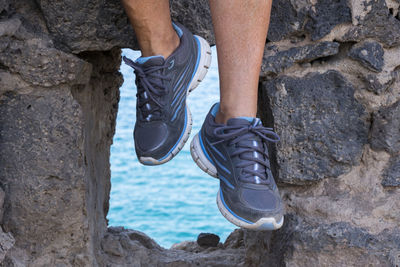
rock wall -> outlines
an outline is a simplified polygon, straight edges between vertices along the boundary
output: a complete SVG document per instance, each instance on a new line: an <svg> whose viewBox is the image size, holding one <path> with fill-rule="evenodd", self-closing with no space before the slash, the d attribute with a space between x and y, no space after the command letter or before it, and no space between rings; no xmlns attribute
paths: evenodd
<svg viewBox="0 0 400 267"><path fill-rule="evenodd" d="M274 1L271 29L265 51L260 86L260 113L265 121L275 128L282 140L273 150L275 170L286 206L286 222L282 230L275 232L273 238L281 250L280 264L291 266L400 266L400 208L399 204L400 114L400 24L399 1L374 0L370 1L319 1L312 5L305 1Z"/></svg>
<svg viewBox="0 0 400 267"><path fill-rule="evenodd" d="M143 233L121 228L106 228L110 185L109 153L115 126L115 121L122 78L119 72L121 47L137 48L134 35L119 1L101 0L82 1L40 0L0 0L0 266L7 266L256 266L400 266L400 94L400 2L396 0L338 0L298 1L274 0L270 28L260 75L259 98L259 113L265 124L274 127L283 140L278 145L271 147L274 169L286 207L286 220L283 229L273 232L234 231L224 244L208 248L202 247L194 242L183 242L168 250L161 247ZM214 42L207 1L173 1L171 11L174 19L181 22L194 32Z"/></svg>

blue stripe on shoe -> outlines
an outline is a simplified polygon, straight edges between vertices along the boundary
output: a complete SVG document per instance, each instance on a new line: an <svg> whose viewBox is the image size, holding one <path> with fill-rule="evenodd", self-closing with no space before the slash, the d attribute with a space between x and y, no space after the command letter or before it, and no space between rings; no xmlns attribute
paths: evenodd
<svg viewBox="0 0 400 267"><path fill-rule="evenodd" d="M176 147L180 142L180 141L182 138L186 129L187 125L187 110L185 110L185 114L184 127L180 136L177 142L176 143L165 156L158 160L159 162L163 160L168 156L171 154L171 153Z"/></svg>
<svg viewBox="0 0 400 267"><path fill-rule="evenodd" d="M230 174L232 173L224 166L216 159L215 158L214 162L217 163L218 166L227 173Z"/></svg>
<svg viewBox="0 0 400 267"><path fill-rule="evenodd" d="M211 113L213 117L216 117L216 115L219 109L220 103L218 102L214 104L211 110Z"/></svg>
<svg viewBox="0 0 400 267"><path fill-rule="evenodd" d="M234 189L234 187L226 178L219 174L218 173L218 178L222 180L226 185L232 189Z"/></svg>
<svg viewBox="0 0 400 267"><path fill-rule="evenodd" d="M209 145L219 156L225 160L226 160L226 158L220 151L215 148L215 146L209 144Z"/></svg>
<svg viewBox="0 0 400 267"><path fill-rule="evenodd" d="M144 57L140 57L135 60L136 63L143 64L149 60L153 58L155 58L160 57L164 59L165 58L161 55L156 55L154 56Z"/></svg>
<svg viewBox="0 0 400 267"><path fill-rule="evenodd" d="M175 119L178 113L181 109L182 107L182 103L184 99L185 101L185 98L182 98L178 106L178 107L174 113L173 118L172 116L171 121L172 123Z"/></svg>
<svg viewBox="0 0 400 267"><path fill-rule="evenodd" d="M180 93L176 95L172 103L171 102L171 107L174 107L175 102L179 99L181 99L185 96L182 95L187 93L187 91L185 90L180 91L182 92L178 92Z"/></svg>
<svg viewBox="0 0 400 267"><path fill-rule="evenodd" d="M182 37L183 33L182 29L179 28L176 24L172 22L173 27L177 33L179 37Z"/></svg>
<svg viewBox="0 0 400 267"><path fill-rule="evenodd" d="M201 147L203 152L206 156L209 161L210 161L214 166L216 162L218 166L227 173L230 174L232 173L218 161L217 159L212 160L210 156L208 154L204 146L204 144L201 135L201 129L199 132L199 138ZM212 145L209 146L212 147ZM207 143L207 140L206 141Z"/></svg>
<svg viewBox="0 0 400 267"><path fill-rule="evenodd" d="M189 86L198 68L199 63L201 54L201 46L199 41L195 35L194 38L196 40L198 51L195 67L193 71L192 76L188 85ZM182 79L185 75L188 70L190 65L188 64L180 78L176 84L173 90L174 91L176 90ZM171 106L173 106L176 100L180 98L178 97L181 96L183 91L177 94L179 95L175 95L172 103ZM187 88L186 89L187 91Z"/></svg>
<svg viewBox="0 0 400 267"><path fill-rule="evenodd" d="M201 130L200 130L198 134L201 147L201 148L203 152L203 153L209 161L213 164L214 164L213 160L211 159L206 150L203 143L202 139Z"/></svg>
<svg viewBox="0 0 400 267"><path fill-rule="evenodd" d="M234 213L226 204L224 200L221 188L220 187L219 193L220 191L220 198L224 206L229 212L231 214L237 218L238 219L250 224L254 224L254 223L243 218Z"/></svg>
<svg viewBox="0 0 400 267"><path fill-rule="evenodd" d="M200 42L196 36L193 37L195 38L197 45L198 51L196 63L195 68L192 75L191 80L191 82L197 70L199 64L201 53L201 46Z"/></svg>
<svg viewBox="0 0 400 267"><path fill-rule="evenodd" d="M179 87L180 83L185 75L186 75L187 70L188 71L190 64L188 64L188 67L187 65L181 76L177 82L175 86L172 91L175 92L178 87ZM174 98L178 97L175 94ZM174 102L170 105L172 106Z"/></svg>
<svg viewBox="0 0 400 267"><path fill-rule="evenodd" d="M190 85L196 72L198 68L199 63L201 54L201 48L200 43L196 36L193 37L195 38L197 45L198 51L195 68L194 68L190 82L189 81L188 86ZM182 90L179 94L175 96L171 105L172 106L174 105L176 100L178 100L183 93L186 93L187 87L186 90ZM185 70L178 82L176 86L178 85L186 73L188 69L188 65ZM176 111L173 117L174 118L170 120L173 121L177 113L177 111ZM176 87L175 86L174 91L176 90ZM179 103L178 107L180 105ZM180 102L182 101L181 99Z"/></svg>
<svg viewBox="0 0 400 267"><path fill-rule="evenodd" d="M201 47L200 42L196 36L192 36L195 38L197 45L198 51L196 63L194 70L192 74L191 81L190 79L189 86L194 76L198 68L199 62L200 61ZM185 125L180 137L179 138L177 142L165 156L158 160L159 161L161 161L168 157L169 155L175 148L179 143L181 139L182 138L186 128L187 116L187 110L185 110L185 121L184 123ZM178 27L176 28L180 30L180 28ZM211 159L210 162L212 162ZM210 159L209 156L208 158Z"/></svg>

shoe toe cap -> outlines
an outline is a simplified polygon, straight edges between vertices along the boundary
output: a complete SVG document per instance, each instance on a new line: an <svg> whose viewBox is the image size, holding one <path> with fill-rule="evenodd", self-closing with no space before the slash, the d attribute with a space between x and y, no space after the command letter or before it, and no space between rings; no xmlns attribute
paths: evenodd
<svg viewBox="0 0 400 267"><path fill-rule="evenodd" d="M262 218L275 218L276 222L280 221L283 215L283 207L281 199L277 191L269 190L257 190L245 188L240 188L239 190L235 190L231 192L226 192L222 194L225 200L225 205L236 215L248 221L255 222Z"/></svg>
<svg viewBox="0 0 400 267"><path fill-rule="evenodd" d="M274 191L270 190L257 190L242 188L240 191L240 198L245 206L251 209L268 212L274 211L280 208L280 197Z"/></svg>
<svg viewBox="0 0 400 267"><path fill-rule="evenodd" d="M168 128L166 124L162 122L156 122L147 125L143 125L137 126L135 128L134 136L136 148L140 152L145 154L156 151L162 147L166 142L168 138Z"/></svg>

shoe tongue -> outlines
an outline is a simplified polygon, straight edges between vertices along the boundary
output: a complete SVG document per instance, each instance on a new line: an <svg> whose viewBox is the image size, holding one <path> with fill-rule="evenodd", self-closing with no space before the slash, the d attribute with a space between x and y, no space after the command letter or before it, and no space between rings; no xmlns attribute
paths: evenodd
<svg viewBox="0 0 400 267"><path fill-rule="evenodd" d="M163 56L159 55L155 56L143 57L139 57L135 62L141 64L144 68L154 66L159 66L163 65L165 61Z"/></svg>

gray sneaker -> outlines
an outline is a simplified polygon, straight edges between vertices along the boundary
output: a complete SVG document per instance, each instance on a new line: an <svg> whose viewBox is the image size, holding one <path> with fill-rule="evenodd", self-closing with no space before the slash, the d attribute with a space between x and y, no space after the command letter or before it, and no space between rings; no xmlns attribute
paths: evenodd
<svg viewBox="0 0 400 267"><path fill-rule="evenodd" d="M188 93L195 89L205 76L210 65L211 59L211 50L207 41L198 36L193 36L191 32L181 25L177 23L173 25L180 38L180 44L174 52L165 60L163 56L140 57L135 62L125 57L123 58L126 64L135 69L137 91L136 122L134 132L135 149L140 163L147 165L157 165L165 163L172 159L182 148L188 139L191 130L192 120L190 111L186 104L186 100Z"/></svg>
<svg viewBox="0 0 400 267"><path fill-rule="evenodd" d="M283 223L283 206L278 190L271 172L267 146L266 142L279 142L279 136L270 129L262 126L260 119L243 117L229 119L226 125L215 123L215 117L220 104L215 104L208 114L200 131L193 139L191 143L191 154L194 160L203 171L220 180L220 187L217 197L217 204L220 211L227 220L240 227L257 230L274 230L280 228Z"/></svg>

